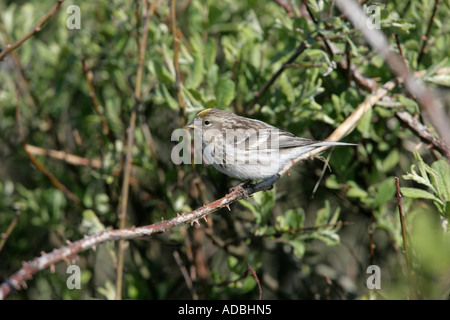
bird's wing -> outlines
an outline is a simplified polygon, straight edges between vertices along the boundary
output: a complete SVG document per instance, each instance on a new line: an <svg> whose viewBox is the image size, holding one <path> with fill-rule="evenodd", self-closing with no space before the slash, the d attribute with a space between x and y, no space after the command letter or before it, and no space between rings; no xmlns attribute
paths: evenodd
<svg viewBox="0 0 450 320"><path fill-rule="evenodd" d="M303 146L312 145L319 142L310 139L298 137L289 132L278 130L278 132L274 132L273 134L277 135L278 140L278 144L280 149L285 148L299 147Z"/></svg>
<svg viewBox="0 0 450 320"><path fill-rule="evenodd" d="M233 132L234 136L230 135L227 135L227 144L231 145L235 148L250 150L264 150L262 149L276 150L286 148L305 146L317 143L319 141L315 141L308 139L300 138L288 132L280 130L276 128L270 128L266 129L252 130L247 129L240 132L237 130Z"/></svg>

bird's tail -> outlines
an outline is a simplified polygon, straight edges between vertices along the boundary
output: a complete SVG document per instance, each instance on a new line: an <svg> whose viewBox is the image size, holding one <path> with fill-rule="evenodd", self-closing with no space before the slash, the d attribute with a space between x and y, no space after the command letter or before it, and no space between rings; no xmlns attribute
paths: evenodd
<svg viewBox="0 0 450 320"><path fill-rule="evenodd" d="M326 141L320 141L322 142L314 143L315 148L316 147L329 146L329 147L334 146L357 146L357 144L351 143L342 142Z"/></svg>

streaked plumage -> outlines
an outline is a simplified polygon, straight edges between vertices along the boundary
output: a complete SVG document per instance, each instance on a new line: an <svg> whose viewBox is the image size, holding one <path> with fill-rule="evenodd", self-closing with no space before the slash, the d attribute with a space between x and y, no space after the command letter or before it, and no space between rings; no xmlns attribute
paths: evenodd
<svg viewBox="0 0 450 320"><path fill-rule="evenodd" d="M281 130L273 126L261 121L240 116L230 112L216 109L207 109L198 113L188 128L194 128L195 139L202 139L202 148L205 159L219 171L232 177L243 180L257 180L275 175L290 161L311 150L324 146L329 147L343 145L354 145L349 143L316 141L298 137L289 132Z"/></svg>

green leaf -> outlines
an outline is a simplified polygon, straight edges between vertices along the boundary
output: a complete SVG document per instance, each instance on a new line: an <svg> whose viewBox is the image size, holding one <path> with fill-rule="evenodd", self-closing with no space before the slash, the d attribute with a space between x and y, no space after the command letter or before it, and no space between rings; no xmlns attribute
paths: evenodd
<svg viewBox="0 0 450 320"><path fill-rule="evenodd" d="M434 178L435 176L435 181L433 181L436 188L438 197L444 201L450 201L450 166L447 161L443 160L439 160L434 162L431 166L435 173Z"/></svg>
<svg viewBox="0 0 450 320"><path fill-rule="evenodd" d="M450 87L450 75L446 74L438 74L440 75L435 75L431 77L426 77L424 80L435 84L443 86Z"/></svg>
<svg viewBox="0 0 450 320"><path fill-rule="evenodd" d="M340 243L340 238L336 231L332 229L324 229L316 232L312 234L312 237L318 239L322 241L326 244L330 246L337 245Z"/></svg>
<svg viewBox="0 0 450 320"><path fill-rule="evenodd" d="M213 37L209 37L205 45L205 55L204 60L205 58L205 64L207 68L210 68L214 63L216 58L217 52L217 48L216 41Z"/></svg>
<svg viewBox="0 0 450 320"><path fill-rule="evenodd" d="M322 225L328 223L329 217L330 219L331 211L330 203L327 199L325 202L325 207L318 210L317 212L315 224L317 226Z"/></svg>
<svg viewBox="0 0 450 320"><path fill-rule="evenodd" d="M332 174L326 179L325 184L325 186L330 189L340 189L341 187L340 183L337 180L337 179L336 175Z"/></svg>
<svg viewBox="0 0 450 320"><path fill-rule="evenodd" d="M160 87L162 95L170 108L174 110L179 110L178 104L177 102L172 96L167 88L164 84L161 84L161 87Z"/></svg>
<svg viewBox="0 0 450 320"><path fill-rule="evenodd" d="M253 214L255 218L255 221L257 224L261 224L262 220L262 216L259 210L251 203L247 200L239 200L239 203L250 210Z"/></svg>
<svg viewBox="0 0 450 320"><path fill-rule="evenodd" d="M401 187L401 193L406 197L411 198L415 198L430 199L438 202L442 204L442 201L438 198L432 194L426 191L421 189L405 187Z"/></svg>
<svg viewBox="0 0 450 320"><path fill-rule="evenodd" d="M389 154L382 162L382 168L380 168L383 172L387 172L396 166L399 161L399 153L398 149L393 149Z"/></svg>
<svg viewBox="0 0 450 320"><path fill-rule="evenodd" d="M388 178L379 184L378 187L377 193L374 200L374 204L380 206L386 203L392 199L393 199L396 193L396 191L395 180L392 178Z"/></svg>
<svg viewBox="0 0 450 320"><path fill-rule="evenodd" d="M94 234L99 232L105 229L105 227L100 221L93 210L89 209L83 211L82 216L83 216L81 224L81 228L86 230L85 232L88 234Z"/></svg>
<svg viewBox="0 0 450 320"><path fill-rule="evenodd" d="M235 83L231 80L227 78L223 77L219 80L216 90L216 104L217 108L223 108L227 106L231 103L234 98L235 90Z"/></svg>
<svg viewBox="0 0 450 320"><path fill-rule="evenodd" d="M366 191L362 189L353 181L349 181L348 184L350 187L347 192L347 196L349 197L358 198L366 198L368 195L367 191Z"/></svg>
<svg viewBox="0 0 450 320"><path fill-rule="evenodd" d="M289 81L289 78L285 75L287 74L282 74L282 75L280 78L280 86L283 93L285 95L288 102L293 103L295 98L294 92L296 92Z"/></svg>
<svg viewBox="0 0 450 320"><path fill-rule="evenodd" d="M304 242L300 240L296 239L292 240L291 240L288 242L289 244L293 249L294 254L299 258L303 257L306 251Z"/></svg>
<svg viewBox="0 0 450 320"><path fill-rule="evenodd" d="M285 212L285 214L283 215L278 216L276 220L277 222L277 229L280 230L285 231L295 229L299 229L303 227L304 220L305 216L305 212L302 208L299 208L295 209L291 209Z"/></svg>
<svg viewBox="0 0 450 320"><path fill-rule="evenodd" d="M425 164L420 156L417 152L414 152L414 156L418 162L420 174L419 176L415 170L415 164L411 165L411 173L401 176L406 180L412 180L420 184L424 185L433 190L434 193L436 193L436 190L429 179L427 172L429 172L432 170L429 166Z"/></svg>
<svg viewBox="0 0 450 320"><path fill-rule="evenodd" d="M202 83L204 76L204 65L202 57L200 57L197 53L194 57L194 63L192 72L188 78L186 80L186 87L189 88L196 88Z"/></svg>

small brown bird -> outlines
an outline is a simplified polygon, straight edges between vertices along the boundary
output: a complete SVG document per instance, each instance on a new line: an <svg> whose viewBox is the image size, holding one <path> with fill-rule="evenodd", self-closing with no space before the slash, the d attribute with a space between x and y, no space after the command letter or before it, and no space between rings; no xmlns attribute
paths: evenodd
<svg viewBox="0 0 450 320"><path fill-rule="evenodd" d="M194 128L194 139L201 139L203 154L207 162L223 173L231 177L243 180L258 180L276 175L289 162L308 152L320 147L344 146L355 145L350 143L318 141L298 137L289 132L281 130L273 126L261 121L240 116L227 111L215 109L205 109L197 114L194 119L186 128Z"/></svg>

